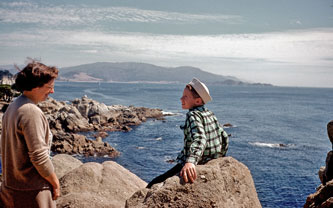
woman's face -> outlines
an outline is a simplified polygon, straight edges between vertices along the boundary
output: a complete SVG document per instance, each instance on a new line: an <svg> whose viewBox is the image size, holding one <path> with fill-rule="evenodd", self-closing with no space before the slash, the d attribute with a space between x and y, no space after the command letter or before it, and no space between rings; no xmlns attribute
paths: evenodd
<svg viewBox="0 0 333 208"><path fill-rule="evenodd" d="M46 100L49 94L54 93L54 81L56 80L52 79L51 81L45 84L41 87L38 87L33 89L35 94L36 100L37 102L41 102Z"/></svg>

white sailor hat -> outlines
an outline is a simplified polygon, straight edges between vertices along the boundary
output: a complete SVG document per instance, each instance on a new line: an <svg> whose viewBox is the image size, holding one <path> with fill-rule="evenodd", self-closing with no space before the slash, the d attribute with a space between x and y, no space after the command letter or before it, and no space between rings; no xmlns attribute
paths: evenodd
<svg viewBox="0 0 333 208"><path fill-rule="evenodd" d="M205 104L213 99L211 97L209 91L209 90L206 85L199 80L200 79L194 78L193 78L191 82L188 84L190 85L194 88L201 98Z"/></svg>

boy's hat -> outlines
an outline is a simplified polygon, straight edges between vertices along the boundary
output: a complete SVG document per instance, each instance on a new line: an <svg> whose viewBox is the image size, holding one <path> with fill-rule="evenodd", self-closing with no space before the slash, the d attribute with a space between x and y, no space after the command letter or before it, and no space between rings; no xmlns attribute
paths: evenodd
<svg viewBox="0 0 333 208"><path fill-rule="evenodd" d="M210 95L209 90L206 85L196 78L193 78L191 82L188 84L190 85L194 88L199 95L203 101L205 103L206 103L212 100L212 99Z"/></svg>

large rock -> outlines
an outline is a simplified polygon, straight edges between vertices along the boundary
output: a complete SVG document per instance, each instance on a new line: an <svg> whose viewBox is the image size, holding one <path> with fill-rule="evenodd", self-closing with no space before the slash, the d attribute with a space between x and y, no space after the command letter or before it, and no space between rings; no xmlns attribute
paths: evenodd
<svg viewBox="0 0 333 208"><path fill-rule="evenodd" d="M192 184L183 184L182 180L177 175L168 179L163 183L157 184L150 189L142 189L135 193L131 198L126 201L126 207L129 208L134 207L138 208L159 207L186 207L197 208L201 207L236 208L246 207L257 208L261 207L250 171L245 165L230 157L224 157L209 162L205 165L198 165L196 169L198 176L197 180Z"/></svg>
<svg viewBox="0 0 333 208"><path fill-rule="evenodd" d="M83 163L79 160L69 155L65 154L57 154L52 158L52 162L54 166L55 172L56 174L59 179L72 170L82 165Z"/></svg>
<svg viewBox="0 0 333 208"><path fill-rule="evenodd" d="M127 199L137 191L145 187L148 184L120 165L112 161L108 161L101 164L92 162L86 163L65 173L60 179L61 189L61 196L57 201L57 207L78 208L106 207L115 208L124 207L126 199ZM73 161L67 157L61 157L62 161L58 159L53 161L56 167L62 164L69 164ZM60 175L60 170L56 169L56 173Z"/></svg>
<svg viewBox="0 0 333 208"><path fill-rule="evenodd" d="M319 178L323 185L327 184L325 183L333 179L333 150L327 153L326 161L326 165L325 167L321 167L318 172Z"/></svg>
<svg viewBox="0 0 333 208"><path fill-rule="evenodd" d="M322 185L322 184L318 187L316 192L315 193L308 196L305 203L304 208L329 208L333 207L333 180L330 181L325 184L327 185Z"/></svg>
<svg viewBox="0 0 333 208"><path fill-rule="evenodd" d="M54 152L59 153L78 154L88 156L108 156L112 158L118 156L120 153L108 143L101 140L93 140L87 139L87 137L83 135L71 133L58 132L54 135L53 139L53 143L51 149Z"/></svg>

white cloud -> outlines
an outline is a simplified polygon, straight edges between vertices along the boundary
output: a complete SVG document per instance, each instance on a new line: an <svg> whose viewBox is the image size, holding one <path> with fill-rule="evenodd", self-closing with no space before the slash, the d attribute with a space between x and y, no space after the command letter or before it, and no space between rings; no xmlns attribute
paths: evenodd
<svg viewBox="0 0 333 208"><path fill-rule="evenodd" d="M95 54L98 53L98 50L97 50L91 49L93 50L80 50L80 52L91 54Z"/></svg>
<svg viewBox="0 0 333 208"><path fill-rule="evenodd" d="M124 33L120 34L108 34L97 32L82 32L76 33L66 32L66 44L83 45L87 47L94 46L109 48L116 50L123 50L140 56L140 54L149 54L154 58L154 54L164 54L165 57L172 57L180 59L188 57L197 58L236 59L263 60L270 62L278 62L291 64L314 65L324 65L333 64L329 58L333 58L333 29L328 30L306 31L298 31L279 33L251 34L233 35L199 36L161 35Z"/></svg>
<svg viewBox="0 0 333 208"><path fill-rule="evenodd" d="M46 25L65 25L88 24L100 22L125 22L154 23L158 22L161 23L165 22L172 23L179 23L210 22L222 22L234 24L242 21L242 17L234 15L222 15L200 14L186 14L182 13L148 10L124 7L116 7L94 8L86 6L67 6L40 5L33 3L14 2L12 3L0 3L0 21L8 23L36 23Z"/></svg>
<svg viewBox="0 0 333 208"><path fill-rule="evenodd" d="M106 33L95 31L77 31L55 30L43 30L27 32L17 32L0 35L0 46L36 46L49 48L53 48L66 46L69 49L76 50L75 47L84 52L97 53L102 50L112 53L117 52L132 54L136 56L151 56L152 59L156 58L157 53L159 58L190 59L227 59L232 62L242 60L248 62L256 62L261 61L284 64L331 66L333 57L333 29L319 29L315 30L290 31L275 33L251 34L239 34L207 36L203 35L194 36L172 35L159 35L139 33Z"/></svg>

